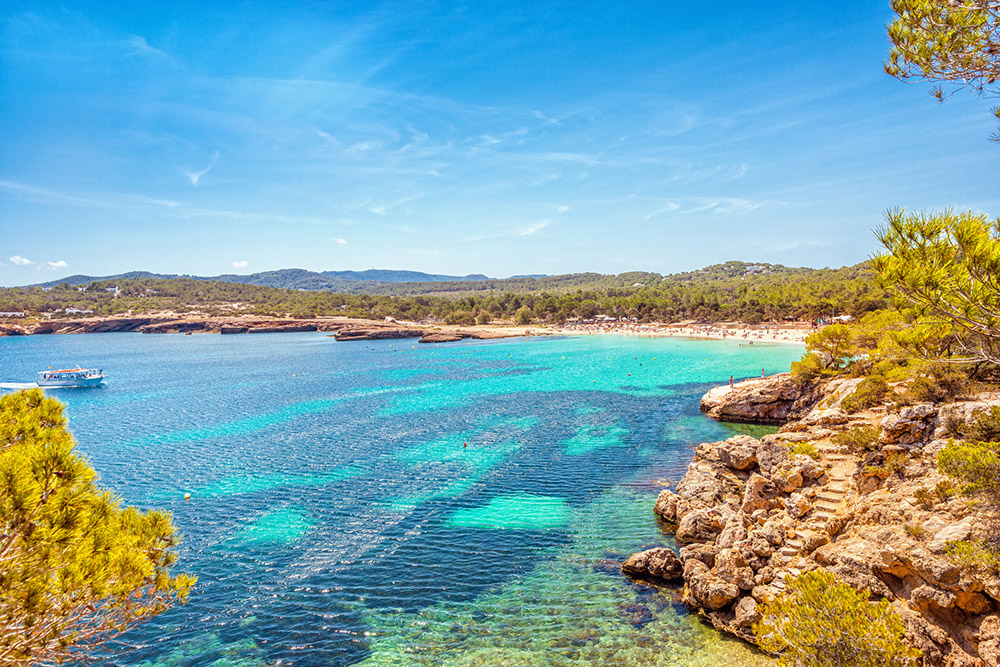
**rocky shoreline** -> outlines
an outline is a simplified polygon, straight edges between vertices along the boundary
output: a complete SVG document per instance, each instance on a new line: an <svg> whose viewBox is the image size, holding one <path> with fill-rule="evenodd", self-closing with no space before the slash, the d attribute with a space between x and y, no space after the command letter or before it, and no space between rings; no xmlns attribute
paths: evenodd
<svg viewBox="0 0 1000 667"><path fill-rule="evenodd" d="M886 406L848 415L839 405L861 380L841 380L800 387L787 374L712 389L701 402L703 412L720 419L784 424L777 433L757 438L745 435L697 446L690 466L675 490L663 490L653 509L673 535L679 552L665 546L632 555L621 568L629 576L684 582L684 599L700 616L721 630L756 644L752 626L760 617L760 606L783 592L786 577L823 567L874 599L888 599L907 625L906 641L923 651L922 664L955 667L1000 665L1000 578L959 566L946 552L951 541L983 538L991 533L989 521L962 496L934 496L936 486L946 479L936 470L936 455L946 443L946 422L1000 404L1000 395L983 395L974 400L941 405L919 404L892 411ZM876 427L879 447L861 452L847 450L831 440L839 433L862 426Z"/></svg>
<svg viewBox="0 0 1000 667"><path fill-rule="evenodd" d="M478 339L496 339L539 334L535 331L500 327L470 329L428 326L369 320L352 320L345 318L300 318L292 319L264 318L183 318L164 316L89 318L44 321L27 324L0 324L0 336L134 332L149 334L176 334L211 333L227 335L290 332L327 332L338 341L350 341L418 338L421 343L456 342L467 338Z"/></svg>

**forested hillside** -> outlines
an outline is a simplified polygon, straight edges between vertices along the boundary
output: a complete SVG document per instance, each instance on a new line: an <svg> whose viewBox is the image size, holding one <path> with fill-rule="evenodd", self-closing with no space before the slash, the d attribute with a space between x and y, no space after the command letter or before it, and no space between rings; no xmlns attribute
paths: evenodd
<svg viewBox="0 0 1000 667"><path fill-rule="evenodd" d="M637 272L616 275L582 274L473 283L421 283L430 293L403 295L337 293L302 289L295 290L201 279L136 277L94 281L83 286L68 284L0 289L0 311L23 311L29 316L68 316L91 310L93 315L142 314L165 310L212 315L236 313L302 317L333 315L420 320L434 319L462 323L512 317L521 309L523 318L556 323L578 318L587 319L600 314L646 321L739 320L751 323L849 314L857 316L886 305L884 294L873 284L867 264L837 269L806 269L732 262L674 276ZM415 289L416 283L398 283L398 290Z"/></svg>

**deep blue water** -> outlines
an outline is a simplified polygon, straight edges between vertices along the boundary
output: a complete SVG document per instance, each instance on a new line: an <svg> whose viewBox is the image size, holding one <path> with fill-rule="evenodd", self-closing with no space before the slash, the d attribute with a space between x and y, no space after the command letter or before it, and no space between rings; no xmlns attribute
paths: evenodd
<svg viewBox="0 0 1000 667"><path fill-rule="evenodd" d="M100 473L101 481L133 505L170 510L183 537L178 569L199 576L190 601L145 625L127 637L138 649L117 659L127 665L709 665L760 662L762 658L700 624L678 605L671 592L630 584L616 570L629 552L669 542L650 511L658 491L681 476L697 442L726 438L742 428L713 422L698 413L698 400L707 387L736 378L783 371L802 351L794 346L608 336L468 342L429 346L407 341L337 343L322 334L194 335L97 334L0 338L0 384L32 381L39 370L81 364L111 373L105 388L48 392L64 402L80 449Z"/></svg>

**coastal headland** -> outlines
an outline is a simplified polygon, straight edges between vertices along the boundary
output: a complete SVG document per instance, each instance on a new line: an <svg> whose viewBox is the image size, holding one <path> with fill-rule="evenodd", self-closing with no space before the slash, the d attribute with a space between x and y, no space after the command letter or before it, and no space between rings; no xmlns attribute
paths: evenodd
<svg viewBox="0 0 1000 667"><path fill-rule="evenodd" d="M632 555L621 568L629 576L684 582L684 600L714 627L755 644L754 624L761 618L761 607L782 593L789 577L822 568L876 600L887 599L906 625L906 642L922 651L922 665L967 666L1000 665L1000 577L993 571L965 566L951 554L952 544L973 542L996 535L988 515L950 489L949 481L936 467L937 453L948 444L949 425L1000 406L1000 393L981 393L964 400L938 404L884 405L849 413L841 404L857 387L861 378L796 384L789 373L713 388L701 401L702 412L719 419L783 424L778 432L758 438L745 435L698 445L684 477L673 490L662 490L653 509L680 550L664 546ZM871 441L857 446L863 434Z"/></svg>
<svg viewBox="0 0 1000 667"><path fill-rule="evenodd" d="M68 319L15 320L0 324L0 336L134 332L147 334L208 333L228 335L291 332L326 332L340 341L418 338L423 343L453 342L465 339L492 339L531 336L624 335L659 337L684 337L736 341L740 343L767 342L801 344L812 329L810 323L784 323L777 325L750 325L734 322L708 324L693 322L669 323L641 323L612 321L593 324L535 325L518 326L508 323L457 326L436 323L357 319L341 317L292 318L252 317L201 317L167 312L138 316L112 317L92 317Z"/></svg>

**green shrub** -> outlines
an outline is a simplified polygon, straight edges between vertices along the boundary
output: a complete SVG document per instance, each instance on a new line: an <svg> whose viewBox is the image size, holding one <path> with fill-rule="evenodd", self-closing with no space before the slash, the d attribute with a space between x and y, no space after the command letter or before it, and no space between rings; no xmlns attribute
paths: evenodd
<svg viewBox="0 0 1000 667"><path fill-rule="evenodd" d="M886 599L870 604L867 592L859 591L841 582L830 572L821 569L808 572L787 581L786 592L763 607L761 620L753 627L761 649L773 654L780 654L780 664L785 667L871 667L907 667L922 654L904 643L905 625Z"/></svg>
<svg viewBox="0 0 1000 667"><path fill-rule="evenodd" d="M929 489L925 487L921 487L914 492L914 497L925 510L930 510L933 506L937 495Z"/></svg>
<svg viewBox="0 0 1000 667"><path fill-rule="evenodd" d="M923 536L924 532L923 528L918 524L904 523L903 526L907 533L913 538L918 539Z"/></svg>
<svg viewBox="0 0 1000 667"><path fill-rule="evenodd" d="M947 437L959 439L963 437L967 426L966 422L960 417L954 414L946 414L941 422Z"/></svg>
<svg viewBox="0 0 1000 667"><path fill-rule="evenodd" d="M964 436L976 440L988 442L1000 442L1000 407L992 406L989 410L975 413L965 426Z"/></svg>
<svg viewBox="0 0 1000 667"><path fill-rule="evenodd" d="M856 453L868 451L877 451L880 447L878 441L880 433L880 428L874 425L867 424L859 426L856 426L835 435L832 439L833 442L850 450Z"/></svg>
<svg viewBox="0 0 1000 667"><path fill-rule="evenodd" d="M890 390L888 384L883 377L876 376L869 376L860 382L854 392L842 400L841 406L847 413L852 413L879 405L883 403Z"/></svg>
<svg viewBox="0 0 1000 667"><path fill-rule="evenodd" d="M819 453L815 446L812 442L797 442L792 449L792 454L797 455L801 454L809 457L815 460L819 460Z"/></svg>
<svg viewBox="0 0 1000 667"><path fill-rule="evenodd" d="M905 452L897 452L893 451L885 455L885 467L892 473L900 472L910 460L910 455Z"/></svg>
<svg viewBox="0 0 1000 667"><path fill-rule="evenodd" d="M935 486L934 492L940 501L945 501L955 494L957 490L956 490L953 481L945 479L939 482Z"/></svg>
<svg viewBox="0 0 1000 667"><path fill-rule="evenodd" d="M532 318L532 310L526 306L521 306L515 313L514 319L516 325L527 325L531 324Z"/></svg>
<svg viewBox="0 0 1000 667"><path fill-rule="evenodd" d="M492 320L492 314L487 311L480 311L476 318L476 323L479 325L485 325L489 324Z"/></svg>
<svg viewBox="0 0 1000 667"><path fill-rule="evenodd" d="M876 477L882 480L884 480L891 476L892 472L888 467L875 465L866 465L863 469L864 475L867 477Z"/></svg>
<svg viewBox="0 0 1000 667"><path fill-rule="evenodd" d="M791 363L791 374L793 381L797 384L803 384L814 380L824 375L824 370L823 361L817 354L809 352L805 354L801 360Z"/></svg>
<svg viewBox="0 0 1000 667"><path fill-rule="evenodd" d="M470 311L460 310L449 313L445 318L445 323L449 325L471 325L474 321L474 317Z"/></svg>
<svg viewBox="0 0 1000 667"><path fill-rule="evenodd" d="M994 502L1000 502L1000 442L964 441L951 441L939 452L937 463L938 469L961 484L962 492L968 494L984 494Z"/></svg>
<svg viewBox="0 0 1000 667"><path fill-rule="evenodd" d="M935 365L927 369L927 375L917 376L910 381L905 392L899 397L898 402L902 404L925 403L938 403L953 400L967 392L970 386L968 375L961 370Z"/></svg>
<svg viewBox="0 0 1000 667"><path fill-rule="evenodd" d="M949 557L960 566L967 569L981 571L996 575L1000 573L1000 555L995 550L985 543L980 541L956 541L948 543L947 553Z"/></svg>

